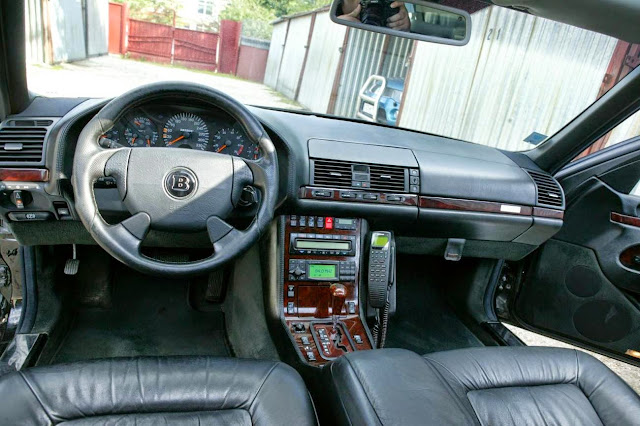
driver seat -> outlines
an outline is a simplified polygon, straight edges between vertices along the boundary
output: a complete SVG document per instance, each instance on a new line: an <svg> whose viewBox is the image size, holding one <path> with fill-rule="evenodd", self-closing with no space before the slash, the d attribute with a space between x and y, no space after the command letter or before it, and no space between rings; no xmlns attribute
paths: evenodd
<svg viewBox="0 0 640 426"><path fill-rule="evenodd" d="M9 374L0 378L0 424L54 425L60 423L77 425L94 424L167 424L283 424L312 425L317 423L311 399L302 379L294 369L280 362L204 357L149 357L145 358L117 358L33 368Z"/></svg>

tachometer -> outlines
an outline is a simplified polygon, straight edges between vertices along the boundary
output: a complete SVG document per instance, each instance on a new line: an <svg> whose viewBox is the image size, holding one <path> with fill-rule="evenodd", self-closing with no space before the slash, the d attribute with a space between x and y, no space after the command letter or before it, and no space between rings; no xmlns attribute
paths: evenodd
<svg viewBox="0 0 640 426"><path fill-rule="evenodd" d="M258 158L259 154L259 149L257 145L247 140L244 134L239 130L231 128L224 128L218 131L214 137L213 151L254 160Z"/></svg>
<svg viewBox="0 0 640 426"><path fill-rule="evenodd" d="M170 118L166 123L163 130L163 138L165 145L169 147L188 148L202 150L208 150L209 146L209 131L207 126L203 119L195 114L187 113L180 113Z"/></svg>
<svg viewBox="0 0 640 426"><path fill-rule="evenodd" d="M150 147L155 146L159 136L158 133L150 119L146 117L141 116L139 117L135 117L128 123L124 133L125 139L130 146L139 147Z"/></svg>

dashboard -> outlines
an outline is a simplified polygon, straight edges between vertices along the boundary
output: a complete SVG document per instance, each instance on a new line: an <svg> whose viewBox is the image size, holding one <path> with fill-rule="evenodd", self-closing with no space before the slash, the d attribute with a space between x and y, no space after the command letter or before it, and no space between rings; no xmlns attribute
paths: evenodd
<svg viewBox="0 0 640 426"><path fill-rule="evenodd" d="M250 141L239 123L223 111L170 104L144 105L131 110L115 123L114 127L100 137L109 140L111 146L120 146L141 148L164 147L200 150L227 154L251 160L257 160L260 156L260 151L258 146Z"/></svg>
<svg viewBox="0 0 640 426"><path fill-rule="evenodd" d="M520 260L554 235L562 227L565 205L562 189L552 176L545 173L525 154L504 152L493 148L416 132L306 113L249 107L249 111L260 121L275 145L279 170L277 215L292 214L316 217L352 217L366 219L372 229L394 230L399 249L418 254L442 254L450 239L463 240L465 256ZM92 239L76 218L71 179L76 142L84 126L107 102L99 99L79 100L70 108L60 99L36 98L27 110L4 121L0 128L23 126L32 119L36 128L50 118L43 141L42 156L29 162L12 158L27 154L15 153L10 161L0 163L12 181L0 178L5 187L5 199L0 198L0 212L19 241L25 245L91 243ZM250 161L260 158L260 149L249 141L240 123L227 112L191 100L172 97L132 107L103 137L110 140L109 146L143 148L163 147L229 154ZM95 182L96 198L101 214L120 220L128 213L113 182ZM187 243L158 233L150 243L162 247L210 245L207 235L196 235ZM17 210L10 193L21 189L26 197L24 213ZM37 222L45 221L46 232L35 232ZM239 217L250 216L250 208L238 210Z"/></svg>

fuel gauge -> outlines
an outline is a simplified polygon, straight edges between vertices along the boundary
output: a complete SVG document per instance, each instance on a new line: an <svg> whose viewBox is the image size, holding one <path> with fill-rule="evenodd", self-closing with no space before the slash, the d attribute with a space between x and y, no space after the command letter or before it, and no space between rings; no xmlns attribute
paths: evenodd
<svg viewBox="0 0 640 426"><path fill-rule="evenodd" d="M155 146L159 136L158 133L150 119L146 117L135 117L130 122L125 130L124 135L128 144L133 147L150 147Z"/></svg>

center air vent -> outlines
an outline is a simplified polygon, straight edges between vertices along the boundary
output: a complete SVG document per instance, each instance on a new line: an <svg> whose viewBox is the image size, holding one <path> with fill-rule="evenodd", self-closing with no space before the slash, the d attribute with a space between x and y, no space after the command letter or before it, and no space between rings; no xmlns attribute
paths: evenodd
<svg viewBox="0 0 640 426"><path fill-rule="evenodd" d="M563 193L562 189L556 180L551 176L544 173L528 170L527 171L532 178L537 188L537 204L553 207L563 207L564 204Z"/></svg>
<svg viewBox="0 0 640 426"><path fill-rule="evenodd" d="M321 159L313 159L312 164L312 185L333 188L344 188L367 189L384 192L418 192L419 187L415 185L415 190L410 191L410 169L400 166L358 163ZM417 179L417 169L415 174Z"/></svg>
<svg viewBox="0 0 640 426"><path fill-rule="evenodd" d="M0 130L0 162L5 163L39 163L42 161L45 138L48 130L47 126L52 124L52 120L12 120L5 124Z"/></svg>

